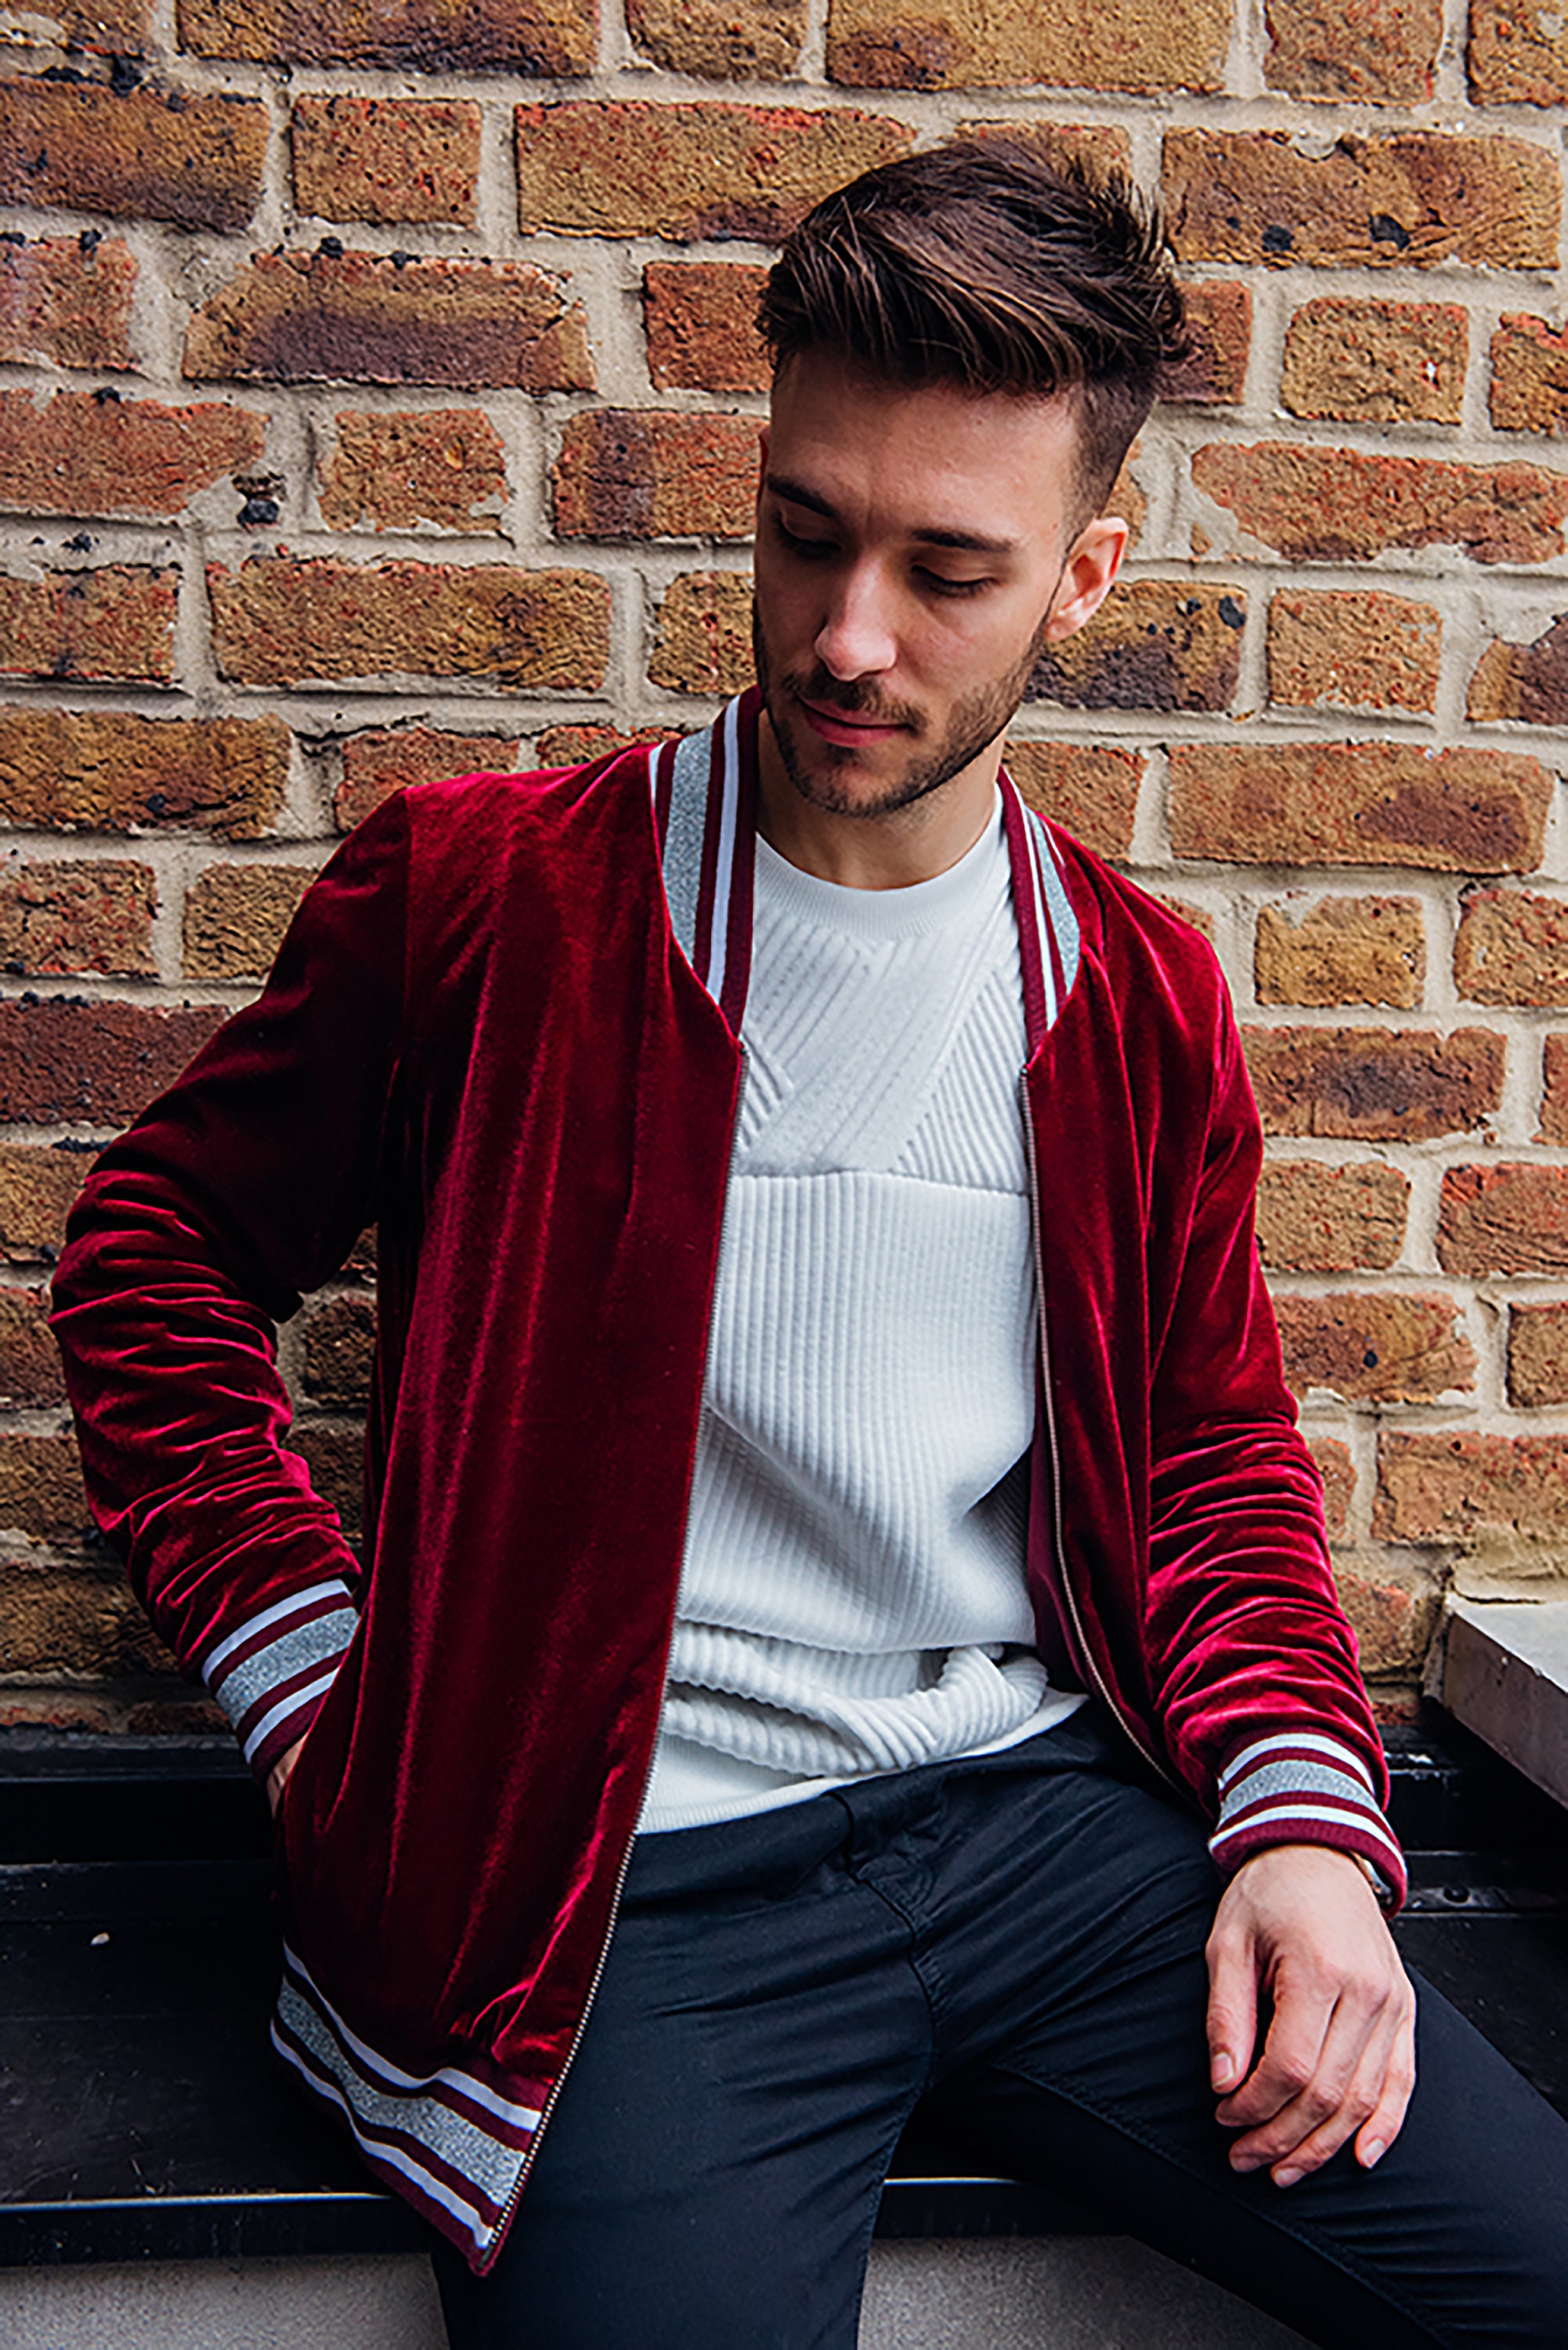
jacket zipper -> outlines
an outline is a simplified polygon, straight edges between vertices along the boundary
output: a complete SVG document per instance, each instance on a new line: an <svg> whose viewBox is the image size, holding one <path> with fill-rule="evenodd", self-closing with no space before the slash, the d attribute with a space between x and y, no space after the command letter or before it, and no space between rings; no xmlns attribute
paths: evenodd
<svg viewBox="0 0 1568 2350"><path fill-rule="evenodd" d="M1175 1788L1179 1783L1132 1727L1096 1663L1074 1591L1067 1565L1062 1518L1062 1478L1051 1360L1036 1149L1024 1068L1020 1076L1019 1090L1029 1181L1031 1228L1037 1296L1042 1381L1052 1486L1052 1521L1048 1534L1059 1588L1066 1605L1081 1659L1096 1695L1140 1756L1163 1782Z"/></svg>

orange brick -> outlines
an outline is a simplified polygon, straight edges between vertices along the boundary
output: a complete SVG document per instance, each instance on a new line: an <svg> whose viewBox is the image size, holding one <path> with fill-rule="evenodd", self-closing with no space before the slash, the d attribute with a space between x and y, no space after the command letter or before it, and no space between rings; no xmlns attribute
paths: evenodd
<svg viewBox="0 0 1568 2350"><path fill-rule="evenodd" d="M1455 546L1479 564L1547 562L1563 552L1563 523L1568 515L1568 476L1518 461L1490 466L1272 441L1251 445L1211 443L1195 452L1190 466L1195 486L1233 515L1241 531L1294 562L1364 560L1391 550Z"/></svg>
<svg viewBox="0 0 1568 2350"><path fill-rule="evenodd" d="M1270 86L1303 99L1414 104L1431 99L1443 28L1441 0L1268 0L1267 15L1270 42L1265 72Z"/></svg>
<svg viewBox="0 0 1568 2350"><path fill-rule="evenodd" d="M747 538L753 528L759 460L759 422L749 417L605 410L581 413L568 420L553 473L556 530L559 536L643 539L656 537Z"/></svg>
<svg viewBox="0 0 1568 2350"><path fill-rule="evenodd" d="M1305 589L1276 593L1270 602L1267 643L1270 700L1292 708L1319 705L1431 712L1435 707L1441 658L1442 621L1436 607L1369 589L1320 591Z"/></svg>
<svg viewBox="0 0 1568 2350"><path fill-rule="evenodd" d="M1132 751L1094 744L1009 740L1005 752L1006 765L1023 799L1100 854L1122 858L1130 855L1134 818L1143 771L1143 759Z"/></svg>
<svg viewBox="0 0 1568 2350"><path fill-rule="evenodd" d="M1352 1139L1422 1141L1472 1130L1501 1107L1505 1041L1489 1031L1465 1030L1445 1036L1428 1031L1354 1028L1251 1027L1243 1034L1247 1061L1266 1131L1279 1135L1335 1137Z"/></svg>
<svg viewBox="0 0 1568 2350"><path fill-rule="evenodd" d="M49 1330L47 1295L43 1289L0 1285L0 1408L50 1408L65 1402L65 1389L58 1351Z"/></svg>
<svg viewBox="0 0 1568 2350"><path fill-rule="evenodd" d="M1244 593L1236 588L1189 579L1179 582L1142 579L1119 583L1086 627L1041 655L1029 681L1026 699L1080 708L1214 711L1227 708L1235 691L1246 612Z"/></svg>
<svg viewBox="0 0 1568 2350"><path fill-rule="evenodd" d="M1490 414L1498 429L1550 435L1568 432L1568 328L1554 328L1545 318L1526 314L1503 314L1490 345Z"/></svg>
<svg viewBox="0 0 1568 2350"><path fill-rule="evenodd" d="M1388 1269L1399 1256L1403 1244L1409 1193L1408 1180L1396 1170L1375 1161L1334 1167L1310 1160L1288 1160L1265 1164L1260 1181L1257 1210L1258 1243L1262 1261L1272 1272L1328 1273Z"/></svg>
<svg viewBox="0 0 1568 2350"><path fill-rule="evenodd" d="M131 566L109 566L91 570L49 572L36 580L0 575L0 674L65 680L72 678L168 682L172 677L173 637L178 577L173 570Z"/></svg>
<svg viewBox="0 0 1568 2350"><path fill-rule="evenodd" d="M1470 873L1528 872L1539 865L1554 783L1541 763L1521 755L1457 748L1430 755L1416 745L1372 743L1171 745L1171 844L1177 857L1282 865L1393 865Z"/></svg>
<svg viewBox="0 0 1568 2350"><path fill-rule="evenodd" d="M8 1672L109 1679L167 1669L171 1663L119 1569L98 1565L85 1568L65 1567L40 1561L0 1565L0 1648ZM9 1482L14 1489L26 1466L20 1459ZM85 1520L85 1503L78 1499L78 1522ZM26 1532L46 1531L30 1525Z"/></svg>
<svg viewBox="0 0 1568 2350"><path fill-rule="evenodd" d="M1379 1538L1398 1542L1435 1543L1464 1548L1496 1544L1511 1550L1519 1544L1558 1540L1568 1528L1568 1438L1551 1436L1509 1438L1467 1430L1387 1430L1379 1440L1379 1484L1374 1508L1374 1532Z"/></svg>
<svg viewBox="0 0 1568 2350"><path fill-rule="evenodd" d="M1544 108L1568 103L1568 36L1560 13L1536 0L1470 0L1468 63L1471 97L1479 104L1523 103Z"/></svg>
<svg viewBox="0 0 1568 2350"><path fill-rule="evenodd" d="M1356 1639L1360 1669L1367 1680L1420 1674L1438 1622L1442 1595L1437 1579L1424 1566L1402 1565L1391 1569L1381 1561L1363 1563L1343 1557L1334 1562L1338 1594ZM1418 1720L1420 1699L1414 1690L1406 1701L1375 1705L1374 1711L1381 1720Z"/></svg>
<svg viewBox="0 0 1568 2350"><path fill-rule="evenodd" d="M1328 897L1296 914L1285 907L1264 907L1259 914L1255 949L1256 993L1262 1003L1324 1005L1356 1003L1413 1006L1420 1002L1425 974L1425 941L1421 908L1417 899L1370 897Z"/></svg>
<svg viewBox="0 0 1568 2350"><path fill-rule="evenodd" d="M352 737L344 743L342 778L336 794L334 812L338 829L347 832L393 792L413 784L437 782L472 773L511 773L516 768L519 742L515 735L457 733L420 726L373 731Z"/></svg>
<svg viewBox="0 0 1568 2350"><path fill-rule="evenodd" d="M1443 1395L1473 1388L1477 1358L1450 1297L1376 1292L1321 1296L1285 1295L1275 1298L1288 1382L1299 1397L1320 1388L1348 1402L1390 1404L1437 1402Z"/></svg>
<svg viewBox="0 0 1568 2350"><path fill-rule="evenodd" d="M1310 1438L1310 1449L1324 1479L1325 1517L1330 1542L1343 1542L1346 1537L1348 1514L1355 1490L1355 1470L1349 1448L1334 1439Z"/></svg>
<svg viewBox="0 0 1568 2350"><path fill-rule="evenodd" d="M296 1422L289 1437L290 1448L305 1458L315 1490L337 1511L349 1542L358 1539L362 1504L364 1446L363 1428L357 1422L308 1420Z"/></svg>
<svg viewBox="0 0 1568 2350"><path fill-rule="evenodd" d="M1252 296L1249 286L1237 281L1222 280L1189 284L1183 287L1186 321L1192 348L1169 386L1167 398L1188 404L1223 405L1239 403L1243 395L1251 334Z"/></svg>
<svg viewBox="0 0 1568 2350"><path fill-rule="evenodd" d="M1555 1302L1532 1305L1514 1303L1509 1309L1508 1362L1508 1399L1513 1406L1529 1409L1559 1405L1568 1400L1568 1304Z"/></svg>
<svg viewBox="0 0 1568 2350"><path fill-rule="evenodd" d="M833 0L828 25L828 72L840 84L883 88L938 89L1033 84L1151 93L1168 89L1220 89L1231 19L1220 0L1183 0L1181 6L1160 6L1156 0L1125 0L1113 11L1085 5L1086 0L957 0L941 8L932 0Z"/></svg>
<svg viewBox="0 0 1568 2350"><path fill-rule="evenodd" d="M165 1009L63 997L0 1000L0 1120L42 1124L84 1124L99 1128L119 1127L134 1118L179 1075L197 1049L221 1024L224 1014L213 1006ZM0 1506L0 1525L16 1523Z"/></svg>
<svg viewBox="0 0 1568 2350"><path fill-rule="evenodd" d="M639 50L654 64L670 72L717 80L792 79L807 29L806 0L628 0L628 26Z"/></svg>
<svg viewBox="0 0 1568 2350"><path fill-rule="evenodd" d="M544 730L536 743L536 757L539 766L567 768L584 765L639 744L673 739L677 730L652 728L631 733L610 726L592 723L579 725L566 724Z"/></svg>
<svg viewBox="0 0 1568 2350"><path fill-rule="evenodd" d="M264 977L269 969L302 896L315 875L311 868L274 864L210 866L196 879L187 893L183 919L183 970L189 978L222 982Z"/></svg>
<svg viewBox="0 0 1568 2350"><path fill-rule="evenodd" d="M1482 723L1511 721L1558 728L1568 723L1568 613L1563 613L1534 641L1521 645L1495 639L1485 650L1471 679L1468 695L1468 715Z"/></svg>
<svg viewBox="0 0 1568 2350"><path fill-rule="evenodd" d="M0 1143L0 1254L11 1264L52 1263L63 1244L65 1222L97 1152L92 1145Z"/></svg>
<svg viewBox="0 0 1568 2350"><path fill-rule="evenodd" d="M0 820L25 827L117 832L192 825L234 839L254 838L272 828L287 780L290 735L276 718L161 720L110 709L72 712L32 705L0 708Z"/></svg>
<svg viewBox="0 0 1568 2350"><path fill-rule="evenodd" d="M334 419L337 443L319 469L319 497L323 520L334 529L414 530L422 525L471 534L496 532L507 489L504 449L499 434L484 411L471 408L403 412L339 411Z"/></svg>
<svg viewBox="0 0 1568 2350"><path fill-rule="evenodd" d="M1533 1006L1568 1003L1568 900L1527 891L1474 890L1465 901L1454 949L1454 977L1459 995L1482 1003Z"/></svg>
<svg viewBox="0 0 1568 2350"><path fill-rule="evenodd" d="M0 968L15 977L89 972L125 976L155 976L151 929L158 894L152 869L140 863L22 861L13 856L0 872Z"/></svg>
<svg viewBox="0 0 1568 2350"><path fill-rule="evenodd" d="M177 0L180 47L203 56L318 66L376 66L404 72L448 74L495 71L525 78L586 75L594 68L597 26L595 0L341 0L330 9L310 5L310 0Z"/></svg>
<svg viewBox="0 0 1568 2350"><path fill-rule="evenodd" d="M376 1340L377 1316L373 1301L360 1296L336 1296L325 1302L312 1313L305 1327L303 1382L306 1392L319 1403L337 1409L363 1409L369 1403Z"/></svg>
<svg viewBox="0 0 1568 2350"><path fill-rule="evenodd" d="M106 369L129 369L135 363L129 338L138 271L130 248L120 239L88 231L78 236L0 239L0 360Z"/></svg>
<svg viewBox="0 0 1568 2350"><path fill-rule="evenodd" d="M120 88L100 81L31 78L0 81L0 203L54 205L132 219L150 218L224 234L243 230L261 199L267 132L266 109L260 100L227 93L206 96L140 84Z"/></svg>
<svg viewBox="0 0 1568 2350"><path fill-rule="evenodd" d="M753 682L752 585L748 575L730 571L680 574L666 592L656 616L654 649L649 663L649 678L655 686L672 691L731 695Z"/></svg>
<svg viewBox="0 0 1568 2350"><path fill-rule="evenodd" d="M656 389L694 389L725 392L765 390L770 379L767 354L755 328L755 308L767 274L763 265L706 263L649 263L644 269L643 296L649 371Z"/></svg>
<svg viewBox="0 0 1568 2350"><path fill-rule="evenodd" d="M1438 1242L1438 1261L1446 1272L1462 1275L1538 1275L1560 1279L1568 1274L1568 1170L1530 1161L1449 1168L1442 1180Z"/></svg>
<svg viewBox="0 0 1568 2350"><path fill-rule="evenodd" d="M300 212L335 220L384 222L455 222L472 225L475 219L482 115L473 101L377 99L338 93L301 96L295 100L290 134L296 202Z"/></svg>
<svg viewBox="0 0 1568 2350"><path fill-rule="evenodd" d="M57 2L46 12L16 12L11 17L8 39L19 43L25 40L130 60L149 54L156 45L151 0L67 0L63 6Z"/></svg>
<svg viewBox="0 0 1568 2350"><path fill-rule="evenodd" d="M1468 314L1457 304L1417 304L1332 296L1309 301L1295 311L1286 337L1281 397L1290 413L1304 418L1405 422L1413 419L1455 424L1460 420L1468 345Z"/></svg>
<svg viewBox="0 0 1568 2350"><path fill-rule="evenodd" d="M223 402L175 408L150 400L122 400L117 392L60 392L40 398L29 390L0 390L0 507L25 513L166 517L178 514L198 492L260 458L265 440L264 419Z"/></svg>
<svg viewBox="0 0 1568 2350"><path fill-rule="evenodd" d="M1568 1035L1549 1035L1543 1041L1543 1094L1542 1101L1540 1139L1549 1143L1568 1143Z"/></svg>
<svg viewBox="0 0 1568 2350"><path fill-rule="evenodd" d="M1114 171L1128 175L1131 165L1131 140L1127 130L1113 124L1075 125L1036 119L1011 120L991 118L961 120L954 136L962 140L1001 140L1035 148L1057 165L1079 163L1094 177L1104 177Z"/></svg>

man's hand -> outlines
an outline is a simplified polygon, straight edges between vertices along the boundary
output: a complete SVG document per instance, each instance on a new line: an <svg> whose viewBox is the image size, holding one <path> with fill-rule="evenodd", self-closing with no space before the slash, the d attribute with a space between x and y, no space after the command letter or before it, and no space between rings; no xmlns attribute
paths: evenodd
<svg viewBox="0 0 1568 2350"><path fill-rule="evenodd" d="M1399 2131L1413 2086L1415 1998L1368 1881L1353 1857L1329 1847L1293 1844L1267 1849L1243 1863L1225 1890L1207 1948L1210 1979L1208 2036L1220 2123L1241 2132L1230 2154L1239 2172L1268 2167L1275 2184L1285 2188L1320 2166L1354 2135L1356 2159L1370 2168ZM1254 2065L1260 1987L1269 1993L1274 2012Z"/></svg>
<svg viewBox="0 0 1568 2350"><path fill-rule="evenodd" d="M265 1792L271 1811L275 1815L285 1786L292 1773L304 1743L303 1737L286 1749L274 1764L267 1777Z"/></svg>

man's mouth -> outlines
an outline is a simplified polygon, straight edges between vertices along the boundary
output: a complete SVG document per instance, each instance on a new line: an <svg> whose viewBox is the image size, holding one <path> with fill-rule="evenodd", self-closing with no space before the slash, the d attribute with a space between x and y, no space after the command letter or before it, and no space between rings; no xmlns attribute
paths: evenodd
<svg viewBox="0 0 1568 2350"><path fill-rule="evenodd" d="M902 722L862 713L848 712L838 707L796 695L797 702L811 727L823 740L836 747L862 748L903 731Z"/></svg>

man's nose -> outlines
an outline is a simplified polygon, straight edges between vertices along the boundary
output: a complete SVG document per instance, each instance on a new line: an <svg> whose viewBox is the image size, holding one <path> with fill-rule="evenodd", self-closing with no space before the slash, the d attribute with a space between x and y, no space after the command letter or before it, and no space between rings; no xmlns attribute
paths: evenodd
<svg viewBox="0 0 1568 2350"><path fill-rule="evenodd" d="M897 643L892 624L888 587L868 567L855 566L835 583L835 590L814 648L824 667L843 681L887 671L896 665Z"/></svg>

